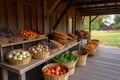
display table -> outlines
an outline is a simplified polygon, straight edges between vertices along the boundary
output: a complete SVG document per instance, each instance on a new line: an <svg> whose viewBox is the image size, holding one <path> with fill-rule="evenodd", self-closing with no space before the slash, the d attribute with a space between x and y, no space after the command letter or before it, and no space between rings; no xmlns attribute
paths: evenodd
<svg viewBox="0 0 120 80"><path fill-rule="evenodd" d="M18 74L19 78L19 80L26 80L26 72L40 65L45 62L46 62L56 56L69 49L77 45L80 45L81 42L79 41L80 42L76 42L76 43L64 48L65 49L60 50L57 52L49 56L49 58L40 60L41 59L32 59L30 63L25 65L19 66L13 66L7 63L6 61L0 62L1 71L2 75L2 80L8 80L8 71L11 71L17 74Z"/></svg>

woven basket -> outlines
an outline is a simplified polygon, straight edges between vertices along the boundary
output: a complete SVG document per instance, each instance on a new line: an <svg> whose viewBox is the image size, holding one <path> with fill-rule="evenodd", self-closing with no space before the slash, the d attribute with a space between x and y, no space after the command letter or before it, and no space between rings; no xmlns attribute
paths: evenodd
<svg viewBox="0 0 120 80"><path fill-rule="evenodd" d="M42 70L44 78L44 80L68 80L69 73L68 72L68 68L66 66L56 63L50 63L52 64L48 64L43 67ZM67 71L67 73L65 75L53 76L44 72L43 70L48 67L51 66L57 66L58 65L66 69Z"/></svg>
<svg viewBox="0 0 120 80"><path fill-rule="evenodd" d="M58 50L64 49L62 48L65 48L65 45L61 46L60 47L59 45Z"/></svg>
<svg viewBox="0 0 120 80"><path fill-rule="evenodd" d="M36 38L36 36L34 37L32 37L28 36L30 37L25 37L25 40L32 40Z"/></svg>
<svg viewBox="0 0 120 80"><path fill-rule="evenodd" d="M41 38L46 37L46 34L39 34L38 33L37 38Z"/></svg>
<svg viewBox="0 0 120 80"><path fill-rule="evenodd" d="M76 50L71 53L75 54L78 58L78 60L76 65L77 67L86 66L87 57L89 53L88 51L84 50Z"/></svg>
<svg viewBox="0 0 120 80"><path fill-rule="evenodd" d="M30 53L31 53L33 58L38 59L44 59L49 57L50 53L50 51L49 51L45 53L34 53L32 50L32 48L37 46L33 46L33 47L31 47L28 49Z"/></svg>
<svg viewBox="0 0 120 80"><path fill-rule="evenodd" d="M54 48L56 49L51 49L50 52L50 54L53 54L58 51L58 48Z"/></svg>
<svg viewBox="0 0 120 80"><path fill-rule="evenodd" d="M68 69L69 73L69 76L73 75L75 72L75 67L71 68Z"/></svg>
<svg viewBox="0 0 120 80"><path fill-rule="evenodd" d="M0 41L0 45L9 43L9 39L7 38L1 38Z"/></svg>
<svg viewBox="0 0 120 80"><path fill-rule="evenodd" d="M54 59L54 61L61 64L66 66L67 68L71 68L75 67L75 66L77 62L77 58L75 61L67 62L60 62Z"/></svg>
<svg viewBox="0 0 120 80"><path fill-rule="evenodd" d="M95 56L97 52L98 48L97 46L97 48L90 50L89 51L89 56Z"/></svg>
<svg viewBox="0 0 120 80"><path fill-rule="evenodd" d="M8 60L9 64L17 66L22 65L28 64L31 60L32 56L31 54L29 57L28 57L22 60L16 60L8 58L8 56L11 52L20 51L26 51L23 49L15 49L17 50L13 50L8 53L6 59L7 57L7 62Z"/></svg>
<svg viewBox="0 0 120 80"><path fill-rule="evenodd" d="M16 43L14 42L19 42L23 41L23 38L17 37L12 37L11 40L11 42Z"/></svg>
<svg viewBox="0 0 120 80"><path fill-rule="evenodd" d="M52 35L54 36L54 37L65 40L69 37L68 36L64 36L56 33Z"/></svg>
<svg viewBox="0 0 120 80"><path fill-rule="evenodd" d="M99 40L95 39L93 39L88 43L92 43L98 45L99 45Z"/></svg>

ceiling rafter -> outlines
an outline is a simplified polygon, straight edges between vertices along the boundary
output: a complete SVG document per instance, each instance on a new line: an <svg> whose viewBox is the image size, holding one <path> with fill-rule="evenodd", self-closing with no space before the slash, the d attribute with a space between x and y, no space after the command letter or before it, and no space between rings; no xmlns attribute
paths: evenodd
<svg viewBox="0 0 120 80"><path fill-rule="evenodd" d="M111 3L120 2L120 0L100 0L98 1L93 1L85 2L79 1L73 6L77 6L90 5L98 4Z"/></svg>
<svg viewBox="0 0 120 80"><path fill-rule="evenodd" d="M90 9L94 9L107 8L113 8L117 7L115 8L120 7L120 5L112 5L108 6L99 6L93 7L81 8L83 7L77 9L83 10Z"/></svg>

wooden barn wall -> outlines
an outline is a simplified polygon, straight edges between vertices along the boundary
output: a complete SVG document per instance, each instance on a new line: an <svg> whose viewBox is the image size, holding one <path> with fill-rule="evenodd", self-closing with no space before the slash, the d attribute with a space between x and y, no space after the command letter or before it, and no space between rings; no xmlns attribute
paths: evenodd
<svg viewBox="0 0 120 80"><path fill-rule="evenodd" d="M18 1L14 0L0 0L0 27L4 27L9 28L20 30L21 29L33 29L38 30L36 29L43 30L43 17L42 19L43 14L42 11L43 13L42 9L43 11L42 6L42 0L16 0Z"/></svg>
<svg viewBox="0 0 120 80"><path fill-rule="evenodd" d="M82 27L81 22L82 22L81 19L82 21L81 17L82 18L79 12L73 7L72 6L64 16L60 22L56 30L61 31L67 33L68 33L68 29L69 25L68 26L70 17L73 21L75 23L72 25L73 29L72 27L73 31L71 32L75 32L76 29L80 29ZM67 3L61 3L50 16L50 23L49 21L50 27L49 25L50 29L53 27L56 22L56 21L60 16L65 8ZM51 9L54 4L55 4L56 0L53 0L53 2L51 1L47 3L49 3L47 7L49 11Z"/></svg>
<svg viewBox="0 0 120 80"><path fill-rule="evenodd" d="M66 6L67 3L61 3L50 15L49 12L56 2L58 0L0 0L0 28L11 28L16 30L27 29L32 29L36 30L45 31L47 34L52 32L53 31L52 28L55 24L57 19L59 18L63 11ZM64 16L60 22L56 30L58 30L67 33L68 31L68 26L69 28L68 22L70 17L74 22L73 27L73 32L77 29L81 27L82 18L80 14L75 8L71 7L67 13Z"/></svg>

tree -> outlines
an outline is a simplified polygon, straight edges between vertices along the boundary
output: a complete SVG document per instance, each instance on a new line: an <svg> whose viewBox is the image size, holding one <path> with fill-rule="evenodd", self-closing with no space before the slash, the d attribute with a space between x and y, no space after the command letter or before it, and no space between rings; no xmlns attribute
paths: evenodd
<svg viewBox="0 0 120 80"><path fill-rule="evenodd" d="M115 28L120 28L120 14L116 14L118 15L115 15L114 21L115 23Z"/></svg>
<svg viewBox="0 0 120 80"><path fill-rule="evenodd" d="M92 30L98 30L100 25L102 24L102 21L104 17L105 16L101 15L98 17L92 22L91 27L92 25ZM83 28L83 29L88 30L89 28L89 17L87 16L86 16L84 21ZM90 17L92 18L92 20L95 16Z"/></svg>

